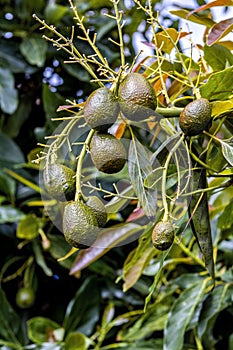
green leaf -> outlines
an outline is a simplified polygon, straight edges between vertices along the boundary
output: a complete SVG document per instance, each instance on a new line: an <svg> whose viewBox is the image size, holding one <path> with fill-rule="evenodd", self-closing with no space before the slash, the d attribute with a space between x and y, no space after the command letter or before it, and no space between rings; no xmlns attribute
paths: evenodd
<svg viewBox="0 0 233 350"><path fill-rule="evenodd" d="M230 229L233 224L233 201L231 201L224 209L220 216L219 215L217 226L222 230Z"/></svg>
<svg viewBox="0 0 233 350"><path fill-rule="evenodd" d="M29 319L27 323L28 331L28 336L30 340L38 344L41 344L45 342L54 341L60 341L63 339L64 331L59 324L47 318L41 317L36 317Z"/></svg>
<svg viewBox="0 0 233 350"><path fill-rule="evenodd" d="M40 35L36 35L34 34L33 36L24 38L24 39L20 45L20 50L22 54L31 65L35 65L39 67L43 67L44 63L45 63L48 44L47 43Z"/></svg>
<svg viewBox="0 0 233 350"><path fill-rule="evenodd" d="M14 113L18 105L18 93L14 86L15 82L14 81L14 77L10 70L6 68L0 68L0 105L3 112L10 114Z"/></svg>
<svg viewBox="0 0 233 350"><path fill-rule="evenodd" d="M204 47L204 58L214 71L218 71L223 70L228 66L226 65L233 65L233 55L230 50L226 48L221 45L216 44L210 47L206 45Z"/></svg>
<svg viewBox="0 0 233 350"><path fill-rule="evenodd" d="M18 209L10 205L1 205L0 208L0 223L11 223L16 222L23 218L26 215Z"/></svg>
<svg viewBox="0 0 233 350"><path fill-rule="evenodd" d="M221 141L221 146L223 155L230 165L233 166L233 143L231 142Z"/></svg>
<svg viewBox="0 0 233 350"><path fill-rule="evenodd" d="M1 304L0 321L1 326L0 329L0 337L2 340L11 341L11 342L17 344L20 348L20 344L24 344L25 340L25 338L22 326L22 322L18 315L15 312L8 301L4 292L2 288L0 288L0 306Z"/></svg>
<svg viewBox="0 0 233 350"><path fill-rule="evenodd" d="M45 18L46 22L51 24L54 25L62 19L68 12L68 8L64 6L56 4L53 1L52 3L48 3L48 4L45 9L44 14L45 12Z"/></svg>
<svg viewBox="0 0 233 350"><path fill-rule="evenodd" d="M138 317L135 323L129 327L123 330L118 333L117 338L122 341L133 341L142 339L151 336L154 332L163 330L167 319L170 306L169 303L166 304L162 302L160 303L155 303L148 308L146 313L143 313L141 317Z"/></svg>
<svg viewBox="0 0 233 350"><path fill-rule="evenodd" d="M23 154L17 144L6 135L0 131L0 165L2 162L11 163L24 163L25 161Z"/></svg>
<svg viewBox="0 0 233 350"><path fill-rule="evenodd" d="M207 331L213 327L212 323L216 318L219 313L230 305L232 305L233 286L229 284L225 284L217 287L209 294L203 305L198 326L198 336L202 339Z"/></svg>
<svg viewBox="0 0 233 350"><path fill-rule="evenodd" d="M214 270L213 247L210 222L208 201L207 192L192 194L188 210L191 220L190 222L192 230L204 259L206 269L207 269L210 275L214 279L215 272ZM203 168L198 170L194 170L192 174L192 191L199 190L207 188L206 169ZM194 167L197 165L193 162Z"/></svg>
<svg viewBox="0 0 233 350"><path fill-rule="evenodd" d="M198 283L183 291L174 303L168 315L168 317L164 332L164 345L163 350L182 350L183 348L184 338L185 332L194 314L195 310L201 301L202 301L205 289L207 283L207 279L199 283Z"/></svg>
<svg viewBox="0 0 233 350"><path fill-rule="evenodd" d="M65 340L64 350L87 350L88 346L87 338L81 333L79 332L75 332L77 333L69 333Z"/></svg>
<svg viewBox="0 0 233 350"><path fill-rule="evenodd" d="M206 98L209 100L227 100L231 96L233 91L232 80L233 70L233 66L230 67L225 69L219 72L213 73L208 80L207 83L203 84L200 88L201 97Z"/></svg>
<svg viewBox="0 0 233 350"><path fill-rule="evenodd" d="M13 202L14 201L16 186L16 182L5 173L4 171L0 170L0 191L8 196L10 200L11 201Z"/></svg>
<svg viewBox="0 0 233 350"><path fill-rule="evenodd" d="M35 257L36 262L42 269L47 276L52 276L53 274L52 270L47 266L44 256L41 249L41 245L35 240L33 240L32 243L33 250Z"/></svg>
<svg viewBox="0 0 233 350"><path fill-rule="evenodd" d="M136 239L142 231L141 226L133 223L126 223L117 225L101 230L101 231L95 243L95 245L79 253L71 269L70 274L76 274L108 252L112 248L118 246Z"/></svg>
<svg viewBox="0 0 233 350"><path fill-rule="evenodd" d="M66 334L73 332L77 330L87 335L90 335L99 319L100 303L101 299L100 294L101 289L97 278L94 276L85 279L81 286L76 293L74 298L69 304L67 308L63 323L64 329L65 327Z"/></svg>
<svg viewBox="0 0 233 350"><path fill-rule="evenodd" d="M20 239L24 239L29 240L33 239L38 236L39 232L39 227L40 227L39 223L39 219L33 214L29 214L25 216L24 216L19 222L16 233L16 236Z"/></svg>
<svg viewBox="0 0 233 350"><path fill-rule="evenodd" d="M187 10L181 9L183 10L176 10L170 11L171 14L193 22L196 23L201 24L209 28L213 26L215 23L214 21L207 17L194 14L193 14L189 16L188 17L189 11Z"/></svg>
<svg viewBox="0 0 233 350"><path fill-rule="evenodd" d="M58 93L52 92L47 84L43 84L42 95L43 105L46 115L46 119L48 123L49 126L54 129L56 127L56 123L52 122L50 118L54 118L58 117L58 113L57 110L60 105L64 104L64 98L60 95ZM63 113L59 111L59 117L60 115L62 118Z"/></svg>
<svg viewBox="0 0 233 350"><path fill-rule="evenodd" d="M143 233L139 239L139 243L137 247L129 255L124 264L123 271L123 275L124 283L123 288L124 292L131 288L137 281L140 277L144 269L147 265L151 259L152 255L154 255L155 251L154 247L150 247L151 243L151 234L153 227L151 222Z"/></svg>
<svg viewBox="0 0 233 350"><path fill-rule="evenodd" d="M134 137L131 142L129 147L128 164L128 169L131 182L134 190L146 215L153 220L155 216L156 212L157 194L157 190L149 189L145 188L144 183L145 178L152 172L152 165L151 165L148 153L143 145Z"/></svg>

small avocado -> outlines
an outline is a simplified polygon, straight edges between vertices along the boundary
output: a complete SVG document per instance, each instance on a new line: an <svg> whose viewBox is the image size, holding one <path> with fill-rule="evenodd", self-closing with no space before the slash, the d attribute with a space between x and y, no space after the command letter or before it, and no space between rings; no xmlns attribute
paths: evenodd
<svg viewBox="0 0 233 350"><path fill-rule="evenodd" d="M115 122L119 113L119 105L117 99L111 91L104 87L103 88L99 88L92 92L88 98L84 107L84 117L87 123L91 128L99 131L106 132Z"/></svg>
<svg viewBox="0 0 233 350"><path fill-rule="evenodd" d="M59 201L65 201L74 199L75 194L76 186L75 172L67 166L60 164L52 164L47 166L43 172L43 176L45 188L48 193L54 198Z"/></svg>
<svg viewBox="0 0 233 350"><path fill-rule="evenodd" d="M112 135L99 133L97 131L94 135L91 141L90 148L90 152L92 160L95 166L99 171L110 174L119 172L123 168L126 161L127 156L125 148L121 141Z"/></svg>
<svg viewBox="0 0 233 350"><path fill-rule="evenodd" d="M207 130L211 125L211 115L212 111L210 102L205 98L200 98L198 99L193 101L188 104L183 110L180 115L179 120L179 124L181 129L184 133L185 135L190 136L194 136L200 134L203 130Z"/></svg>
<svg viewBox="0 0 233 350"><path fill-rule="evenodd" d="M97 219L93 211L85 204L80 200L78 201L72 201L66 204L64 209L63 218L63 230L64 236L67 242L74 247L82 249L85 249L93 245L96 240L99 230Z"/></svg>
<svg viewBox="0 0 233 350"><path fill-rule="evenodd" d="M169 249L173 243L174 239L174 228L172 223L168 221L159 221L155 226L152 233L152 242L155 248L161 251L163 251Z"/></svg>
<svg viewBox="0 0 233 350"><path fill-rule="evenodd" d="M118 91L118 98L121 110L126 118L137 121L145 119L152 115L155 110L157 106L157 101L155 92L152 86L146 78L142 75L138 73L128 73L120 84Z"/></svg>
<svg viewBox="0 0 233 350"><path fill-rule="evenodd" d="M99 198L96 196L89 196L85 204L89 207L90 207L94 214L95 214L99 227L104 227L107 221L107 213L104 205L100 198Z"/></svg>

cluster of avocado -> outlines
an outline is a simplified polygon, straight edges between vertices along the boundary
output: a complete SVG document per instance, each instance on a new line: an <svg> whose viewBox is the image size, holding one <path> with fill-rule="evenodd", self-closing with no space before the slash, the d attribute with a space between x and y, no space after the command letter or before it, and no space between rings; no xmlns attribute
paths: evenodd
<svg viewBox="0 0 233 350"><path fill-rule="evenodd" d="M126 151L121 141L108 133L108 130L116 121L120 111L123 113L126 118L133 120L142 120L149 116L156 107L157 103L155 92L152 86L145 77L138 73L128 73L119 85L117 96L110 90L104 87L96 89L87 99L84 109L84 117L87 124L96 131L92 139L90 146L90 152L93 163L98 170L107 173L115 173L120 171L124 166L127 156Z"/></svg>
<svg viewBox="0 0 233 350"><path fill-rule="evenodd" d="M76 175L74 171L63 164L55 163L46 167L43 173L43 177L46 191L48 192L50 196L61 202L64 202L63 223L63 230L64 236L68 243L77 248L87 248L92 245L96 241L99 230L100 227L104 227L107 221L107 215L105 207L101 199L96 196L90 196L84 201L83 199L75 200L76 184Z"/></svg>

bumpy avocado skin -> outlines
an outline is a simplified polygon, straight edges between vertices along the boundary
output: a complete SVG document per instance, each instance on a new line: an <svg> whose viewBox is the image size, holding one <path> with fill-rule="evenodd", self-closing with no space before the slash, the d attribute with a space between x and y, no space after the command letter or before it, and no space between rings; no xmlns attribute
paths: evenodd
<svg viewBox="0 0 233 350"><path fill-rule="evenodd" d="M43 175L44 183L46 191L55 199L62 202L73 199L75 195L76 182L75 179L75 172L71 169L64 165L60 164L51 164L44 170Z"/></svg>
<svg viewBox="0 0 233 350"><path fill-rule="evenodd" d="M90 152L92 160L95 166L99 171L110 174L119 172L123 168L126 161L127 156L125 148L120 140L109 134L95 133L91 141L90 148Z"/></svg>
<svg viewBox="0 0 233 350"><path fill-rule="evenodd" d="M65 238L68 243L74 247L84 249L89 247L95 243L98 233L99 229L97 220L95 215L91 209L87 205L80 201L72 201L67 204L64 209L63 218L63 231Z"/></svg>
<svg viewBox="0 0 233 350"><path fill-rule="evenodd" d="M84 117L87 123L91 128L99 131L106 132L115 122L119 113L119 105L117 99L111 91L104 87L96 90L92 92L88 98L84 107Z"/></svg>
<svg viewBox="0 0 233 350"><path fill-rule="evenodd" d="M149 82L145 77L138 73L129 73L121 83L120 83L118 91L118 98L121 110L126 118L137 121L145 119L152 115L155 110L157 106L157 101L155 92L152 86Z"/></svg>
<svg viewBox="0 0 233 350"><path fill-rule="evenodd" d="M104 227L107 221L107 213L104 205L102 201L96 196L89 196L85 204L89 207L90 207L94 214L95 214L99 227Z"/></svg>
<svg viewBox="0 0 233 350"><path fill-rule="evenodd" d="M167 222L159 221L155 226L152 233L152 242L155 248L161 251L162 251L166 250L170 248L174 240L174 228L172 224L173 223Z"/></svg>
<svg viewBox="0 0 233 350"><path fill-rule="evenodd" d="M179 124L181 129L184 133L185 135L190 136L194 136L200 134L204 130L208 129L210 127L211 123L211 116L212 110L210 102L206 99L204 98L200 98L189 103L184 109L181 113L179 119Z"/></svg>

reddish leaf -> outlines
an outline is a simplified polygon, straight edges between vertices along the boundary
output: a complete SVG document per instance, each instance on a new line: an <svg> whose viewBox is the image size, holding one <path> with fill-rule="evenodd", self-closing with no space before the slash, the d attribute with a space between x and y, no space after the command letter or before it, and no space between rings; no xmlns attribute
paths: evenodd
<svg viewBox="0 0 233 350"><path fill-rule="evenodd" d="M229 18L231 19L227 19L215 24L211 29L208 35L207 40L207 45L210 46L214 44L220 40L221 38L225 36L232 31L233 27L233 18Z"/></svg>
<svg viewBox="0 0 233 350"><path fill-rule="evenodd" d="M88 266L95 261L108 252L113 247L121 245L126 244L138 238L142 230L141 226L131 223L123 224L114 226L114 227L103 229L96 241L94 246L82 251L77 257L71 269L70 274L72 275L77 274L83 269Z"/></svg>
<svg viewBox="0 0 233 350"><path fill-rule="evenodd" d="M214 1L213 1L207 4L203 5L196 9L190 12L189 13L187 17L191 16L194 13L198 12L203 11L212 7L221 6L232 6L233 4L233 0L216 0Z"/></svg>

